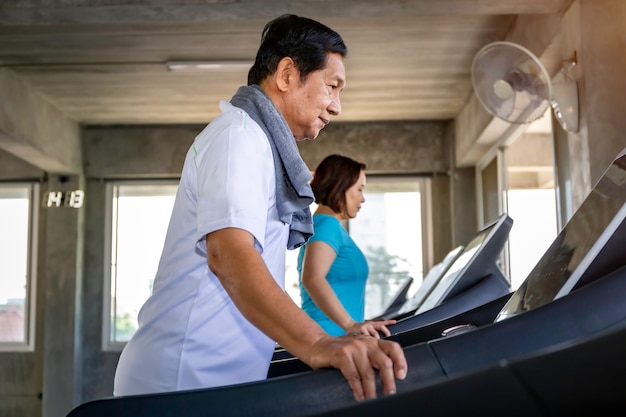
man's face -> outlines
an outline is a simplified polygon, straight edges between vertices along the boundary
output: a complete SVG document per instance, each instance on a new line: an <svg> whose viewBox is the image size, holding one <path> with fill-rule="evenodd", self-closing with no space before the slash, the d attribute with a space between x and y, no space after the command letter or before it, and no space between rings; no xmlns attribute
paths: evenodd
<svg viewBox="0 0 626 417"><path fill-rule="evenodd" d="M328 56L328 63L325 68L310 74L305 81L300 83L284 97L284 116L296 140L313 139L317 137L321 129L329 123L331 117L340 114L341 108L339 95L345 85L345 69L342 55L331 52Z"/></svg>

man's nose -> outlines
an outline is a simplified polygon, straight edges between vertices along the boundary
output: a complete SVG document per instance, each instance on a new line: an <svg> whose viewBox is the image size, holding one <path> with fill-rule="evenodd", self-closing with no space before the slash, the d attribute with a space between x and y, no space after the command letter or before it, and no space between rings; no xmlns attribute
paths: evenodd
<svg viewBox="0 0 626 417"><path fill-rule="evenodd" d="M331 102L328 107L328 110L331 115L336 116L340 114L341 112L341 106L340 99L337 95Z"/></svg>

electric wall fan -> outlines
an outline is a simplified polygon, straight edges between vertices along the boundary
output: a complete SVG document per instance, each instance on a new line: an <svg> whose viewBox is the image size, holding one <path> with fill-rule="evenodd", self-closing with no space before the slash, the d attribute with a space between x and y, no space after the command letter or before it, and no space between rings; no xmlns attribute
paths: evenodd
<svg viewBox="0 0 626 417"><path fill-rule="evenodd" d="M576 58L566 62L552 81L546 69L535 55L522 46L509 42L500 41L491 43L483 47L475 56L472 66L472 80L474 90L481 103L489 113L508 122L518 124L529 123L543 116L546 110L550 106L562 128L569 132L578 132L578 95L577 84L568 74L576 63Z"/></svg>

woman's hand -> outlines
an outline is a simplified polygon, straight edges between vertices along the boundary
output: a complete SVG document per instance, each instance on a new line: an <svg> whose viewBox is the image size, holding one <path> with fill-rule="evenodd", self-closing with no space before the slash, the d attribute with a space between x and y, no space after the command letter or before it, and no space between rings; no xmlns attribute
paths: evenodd
<svg viewBox="0 0 626 417"><path fill-rule="evenodd" d="M358 322L354 322L344 329L348 335L353 335L362 334L372 336L376 338L380 338L379 332L382 332L386 336L390 336L390 330L385 326L396 323L396 320L370 320L372 321Z"/></svg>

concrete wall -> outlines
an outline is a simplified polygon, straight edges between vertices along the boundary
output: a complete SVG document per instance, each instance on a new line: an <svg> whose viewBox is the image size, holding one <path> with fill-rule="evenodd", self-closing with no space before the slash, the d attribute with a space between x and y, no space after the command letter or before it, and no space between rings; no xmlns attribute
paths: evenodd
<svg viewBox="0 0 626 417"><path fill-rule="evenodd" d="M574 196L573 206L578 207L618 153L626 147L626 103L624 99L626 92L626 56L623 52L626 44L626 2L619 0L579 0L572 5L563 18L564 49L576 49L578 64L575 69L574 75L578 82L580 100L580 131L576 134L569 134L567 140L567 153L571 161L571 184Z"/></svg>
<svg viewBox="0 0 626 417"><path fill-rule="evenodd" d="M27 179L39 179L45 177L45 172L41 169L26 162L12 154L0 149L0 180L17 181Z"/></svg>

